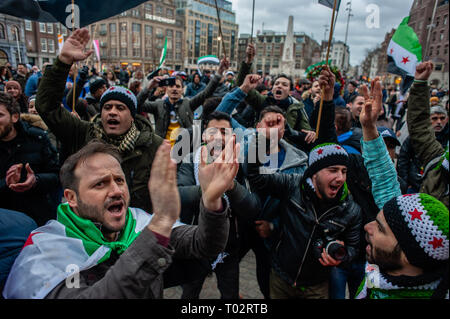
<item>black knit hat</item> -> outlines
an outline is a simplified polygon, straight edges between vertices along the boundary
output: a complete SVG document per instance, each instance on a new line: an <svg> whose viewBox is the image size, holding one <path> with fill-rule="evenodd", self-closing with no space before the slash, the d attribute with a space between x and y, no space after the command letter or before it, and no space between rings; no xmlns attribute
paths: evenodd
<svg viewBox="0 0 450 319"><path fill-rule="evenodd" d="M89 80L89 90L91 94L93 94L104 85L106 85L106 81L101 77L94 77Z"/></svg>
<svg viewBox="0 0 450 319"><path fill-rule="evenodd" d="M122 102L127 105L130 110L132 117L134 118L136 114L137 110L137 100L135 95L129 90L123 87L117 86L112 86L104 92L100 100L100 107L102 108L104 104L108 101L113 100L117 100Z"/></svg>

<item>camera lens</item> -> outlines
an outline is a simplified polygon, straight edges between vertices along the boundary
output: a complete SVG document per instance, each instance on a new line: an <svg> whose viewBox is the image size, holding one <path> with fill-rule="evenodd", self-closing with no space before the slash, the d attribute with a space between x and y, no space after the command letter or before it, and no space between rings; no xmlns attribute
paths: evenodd
<svg viewBox="0 0 450 319"><path fill-rule="evenodd" d="M347 253L346 248L342 245L339 243L335 241L331 241L333 242L329 242L326 248L326 253L334 259L339 261L344 259L346 257Z"/></svg>

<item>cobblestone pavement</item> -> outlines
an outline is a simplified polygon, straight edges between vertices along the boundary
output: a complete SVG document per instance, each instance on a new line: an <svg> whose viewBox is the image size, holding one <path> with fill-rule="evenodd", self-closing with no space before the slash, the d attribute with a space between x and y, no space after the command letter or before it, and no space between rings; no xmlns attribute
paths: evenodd
<svg viewBox="0 0 450 319"><path fill-rule="evenodd" d="M240 263L240 293L243 299L264 299L259 289L256 278L256 266L255 257L252 250L250 250ZM216 278L214 274L212 276L208 276L204 283L203 288L200 294L200 299L220 299L220 294L217 288ZM164 299L179 299L181 295L182 291L180 286L169 288L164 290Z"/></svg>

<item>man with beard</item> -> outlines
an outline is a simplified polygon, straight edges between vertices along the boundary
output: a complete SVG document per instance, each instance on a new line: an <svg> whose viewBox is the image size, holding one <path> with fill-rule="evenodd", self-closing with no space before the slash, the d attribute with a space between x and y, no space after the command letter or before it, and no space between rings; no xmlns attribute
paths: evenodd
<svg viewBox="0 0 450 319"><path fill-rule="evenodd" d="M217 286L223 299L239 299L239 247L238 224L254 219L259 212L260 208L259 199L247 190L241 173L226 192L225 196L230 206L230 229L227 244L223 253L219 255L217 259L205 260L205 269L209 272L213 269L217 278ZM196 225L198 221L198 207L202 194L198 176L201 152L201 147L187 156L180 165L177 174L181 203L180 221L185 223ZM230 116L222 112L214 111L204 119L204 131L202 135L202 141L207 145L209 161L214 161L225 148L227 140L232 137L231 130ZM207 273L197 281L183 285L182 299L198 299Z"/></svg>
<svg viewBox="0 0 450 319"><path fill-rule="evenodd" d="M6 93L0 92L0 207L25 213L33 219L38 225L42 225L55 216L56 206L53 200L56 195L58 186L58 159L56 151L51 144L45 131L20 120L19 106L13 97Z"/></svg>
<svg viewBox="0 0 450 319"><path fill-rule="evenodd" d="M64 85L73 62L85 60L93 51L83 52L89 40L89 33L86 28L76 30L65 42L62 49L54 64L43 75L36 98L36 108L44 121L52 132L62 144L61 157L61 162L70 155L76 152L93 139L100 139L115 146L123 158L122 166L131 194L131 205L151 212L151 202L147 188L147 184L150 174L150 166L157 150L163 139L154 134L150 122L145 118L137 113L137 103L136 98L132 92L125 88L117 86L110 87L102 96L100 100L100 109L101 113L90 122L81 120L73 115L66 109L60 106L64 92Z"/></svg>
<svg viewBox="0 0 450 319"><path fill-rule="evenodd" d="M252 189L261 193L264 192L281 200L278 208L280 235L275 244L276 249L272 253L272 270L270 278L270 296L274 299L296 298L307 299L328 299L328 286L329 268L344 263L349 263L357 255L360 237L361 217L360 207L352 200L348 193L346 183L346 173L348 161L347 152L339 144L327 143L316 146L309 154L308 168L303 175L278 173L272 174L260 174L259 164L248 164L248 176ZM332 245L337 248L336 253L328 248ZM256 143L251 143L251 149L256 148Z"/></svg>
<svg viewBox="0 0 450 319"><path fill-rule="evenodd" d="M276 105L287 113L287 121L290 126L297 131L306 130L311 134L316 134L312 130L305 108L302 102L295 99L290 95L294 85L291 78L283 74L281 74L274 79L272 90L266 97L253 89L249 92L245 100L258 113L265 107L271 105ZM236 85L241 86L251 69L253 60L256 54L255 48L253 44L249 44L246 51L246 59L242 62L240 67ZM257 113L257 118L260 116Z"/></svg>
<svg viewBox="0 0 450 319"><path fill-rule="evenodd" d="M448 298L449 211L444 204L428 194L421 193L401 195L400 186L398 182L395 167L390 158L382 137L377 131L376 124L378 113L382 106L382 95L380 82L378 78L372 82L370 95L365 89L365 104L360 117L363 130L363 139L362 143L364 162L372 182L372 192L376 203L380 210L375 220L365 225L367 245L366 252L368 263L365 270L365 278L359 289L357 298L384 299L395 299L412 298L416 299L437 298ZM417 73L423 71L419 64Z"/></svg>
<svg viewBox="0 0 450 319"><path fill-rule="evenodd" d="M60 177L67 203L58 206L58 218L31 233L8 278L3 295L7 298L90 298L162 298L165 281L163 275L174 262L175 258L180 259L213 257L224 249L229 227L227 219L229 208L222 195L230 186L237 172L239 165L236 160L236 154L239 148L232 137L218 160L208 165L203 158L199 169L199 178L202 191L202 199L199 204L200 214L198 226L183 225L178 222L180 211L180 197L177 189L176 164L170 157L170 143L166 141L159 148L152 166L152 172L147 189L151 194L154 210L150 213L129 206L130 196L124 173L120 164L120 155L112 145L99 142L90 143L68 158L61 169Z"/></svg>
<svg viewBox="0 0 450 319"><path fill-rule="evenodd" d="M328 286L329 268L340 264L350 263L357 254L360 239L361 217L360 207L352 200L347 190L346 181L348 154L342 146L332 143L324 143L313 148L309 154L308 167L303 174L289 174L277 173L271 174L261 167L258 155L254 164L249 158L247 166L251 189L259 194L267 194L280 200L278 210L280 235L273 246L272 257L272 271L270 277L270 298L321 298L329 298ZM324 105L329 105L333 98L334 78L329 71L323 71L321 76L325 94ZM258 154L260 134L250 142L249 154ZM332 241L338 246L336 254L327 248Z"/></svg>

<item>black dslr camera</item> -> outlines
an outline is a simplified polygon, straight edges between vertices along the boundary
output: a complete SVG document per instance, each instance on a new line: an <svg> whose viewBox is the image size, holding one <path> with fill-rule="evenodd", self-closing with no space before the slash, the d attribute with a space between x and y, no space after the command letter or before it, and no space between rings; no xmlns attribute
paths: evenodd
<svg viewBox="0 0 450 319"><path fill-rule="evenodd" d="M160 87L165 86L172 86L176 84L176 78L174 77L171 77L167 78L160 80L159 85Z"/></svg>
<svg viewBox="0 0 450 319"><path fill-rule="evenodd" d="M347 255L347 251L345 246L336 241L336 239L328 236L323 237L325 238L319 238L315 243L315 247L316 257L320 259L323 248L329 256L338 261L340 261L344 259Z"/></svg>

